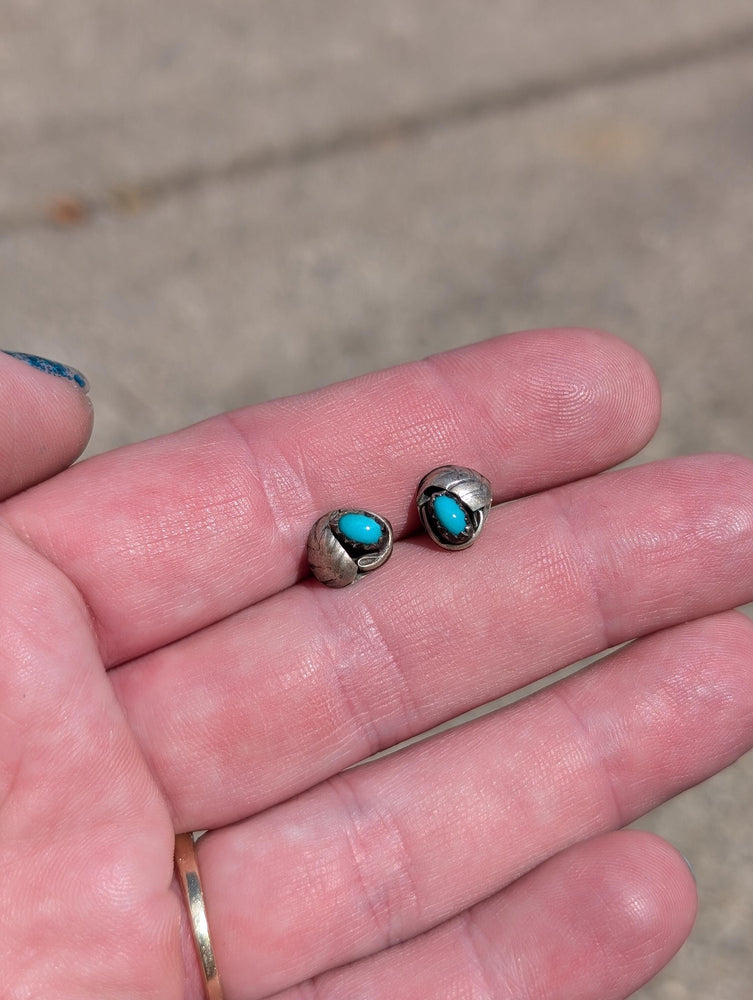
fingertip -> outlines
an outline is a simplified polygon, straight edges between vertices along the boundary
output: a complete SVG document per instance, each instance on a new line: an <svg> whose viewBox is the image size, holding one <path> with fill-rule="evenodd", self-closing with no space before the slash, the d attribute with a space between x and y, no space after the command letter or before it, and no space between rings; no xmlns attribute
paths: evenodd
<svg viewBox="0 0 753 1000"><path fill-rule="evenodd" d="M636 428L640 431L634 443L636 452L644 447L653 437L660 423L662 412L662 392L658 374L649 360L637 347L626 340L613 334L599 331L589 331L616 352L614 357L621 357L624 374L624 383L628 389L626 397L637 413Z"/></svg>
<svg viewBox="0 0 753 1000"><path fill-rule="evenodd" d="M603 861L601 876L604 882L604 892L612 894L612 911L621 918L612 930L626 939L641 942L644 950L653 944L669 959L682 945L690 933L696 918L698 905L697 882L689 863L680 851L653 832L632 828L600 837Z"/></svg>
<svg viewBox="0 0 753 1000"><path fill-rule="evenodd" d="M66 365L23 352L4 352L0 353L0 387L5 403L0 414L0 498L5 498L49 477L70 465L83 451L90 437L93 425L93 407L88 392L88 382L78 370Z"/></svg>
<svg viewBox="0 0 753 1000"><path fill-rule="evenodd" d="M441 375L439 394L454 401L467 427L473 426L474 409L479 411L484 421L484 451L501 459L504 482L518 481L518 488L498 499L505 499L597 473L627 459L642 449L655 433L661 414L661 396L657 376L647 359L629 342L604 331L580 327L564 327L515 332L428 358L424 365Z"/></svg>
<svg viewBox="0 0 753 1000"><path fill-rule="evenodd" d="M652 832L630 829L601 835L572 847L551 859L512 888L511 897L547 889L548 910L545 939L536 973L540 982L566 984L571 995L597 998L627 996L646 983L666 965L685 942L693 926L697 909L696 885L688 867L678 851ZM549 949L550 926L559 926L564 944ZM570 960L566 969L562 967L565 954ZM532 920L532 934L537 929Z"/></svg>
<svg viewBox="0 0 753 1000"><path fill-rule="evenodd" d="M556 328L551 331L555 338L564 338L569 346L569 354L583 358L587 370L592 377L596 395L595 402L603 407L602 422L605 432L613 432L622 428L625 436L623 447L635 453L647 444L655 433L661 418L661 388L658 376L647 357L635 346L625 339L607 331L585 327ZM563 353L561 341L557 340L557 350Z"/></svg>
<svg viewBox="0 0 753 1000"><path fill-rule="evenodd" d="M658 377L649 361L634 345L610 332L586 327L564 327L515 335L521 337L529 336L540 355L550 354L549 364L541 367L542 375L540 413L552 408L559 423L571 436L576 428L590 425L592 437L600 442L599 448L604 450L601 466L623 461L639 452L653 438L661 418L661 389Z"/></svg>

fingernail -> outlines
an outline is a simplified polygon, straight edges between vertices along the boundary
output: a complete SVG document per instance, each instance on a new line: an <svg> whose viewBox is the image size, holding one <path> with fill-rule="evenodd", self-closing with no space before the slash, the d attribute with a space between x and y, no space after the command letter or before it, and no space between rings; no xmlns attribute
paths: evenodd
<svg viewBox="0 0 753 1000"><path fill-rule="evenodd" d="M73 367L35 355L26 352L6 351L1 352L26 363L36 369L72 382L85 392L89 392L89 383L83 374Z"/></svg>
<svg viewBox="0 0 753 1000"><path fill-rule="evenodd" d="M682 852L678 851L681 857L687 866L691 874L696 885L698 884L696 875L694 869L692 865L688 859Z"/></svg>

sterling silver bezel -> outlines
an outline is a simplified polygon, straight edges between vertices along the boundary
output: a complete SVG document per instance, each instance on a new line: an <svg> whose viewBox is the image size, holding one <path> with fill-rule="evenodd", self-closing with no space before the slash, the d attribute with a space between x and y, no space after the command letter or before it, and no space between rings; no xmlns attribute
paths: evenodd
<svg viewBox="0 0 753 1000"><path fill-rule="evenodd" d="M389 520L373 512L362 508L339 508L321 516L312 527L309 533L307 544L308 561L313 575L326 586L337 588L349 586L362 576L382 566L391 557L393 546L393 531ZM340 517L349 513L361 514L374 519L382 529L382 536L377 546L350 544L336 531Z"/></svg>
<svg viewBox="0 0 753 1000"><path fill-rule="evenodd" d="M454 465L445 465L433 469L422 478L417 489L416 502L420 519L426 531L435 543L446 550L456 551L470 547L475 542L483 527L492 503L492 492L490 483L484 476L470 468ZM454 498L465 509L471 524L471 533L469 537L454 543L434 518L432 503L433 498L441 494L446 494Z"/></svg>

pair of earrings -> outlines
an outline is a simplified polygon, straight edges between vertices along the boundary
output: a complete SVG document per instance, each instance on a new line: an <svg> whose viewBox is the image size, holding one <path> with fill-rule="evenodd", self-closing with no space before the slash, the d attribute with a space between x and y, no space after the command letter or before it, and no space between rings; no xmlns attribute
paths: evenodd
<svg viewBox="0 0 753 1000"><path fill-rule="evenodd" d="M308 538L308 560L313 575L327 586L341 588L352 583L363 574L377 569L389 559L393 546L393 531L388 520L370 511L359 509L338 509L321 516L311 529ZM479 473L465 467L446 465L434 469L421 479L416 496L416 502L420 518L431 539L443 548L451 550L468 548L479 535L491 506L492 494L489 481Z"/></svg>

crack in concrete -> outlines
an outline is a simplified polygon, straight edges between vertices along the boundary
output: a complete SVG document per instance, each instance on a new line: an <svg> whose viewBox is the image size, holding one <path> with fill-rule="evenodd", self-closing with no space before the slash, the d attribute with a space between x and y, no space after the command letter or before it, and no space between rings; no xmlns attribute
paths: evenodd
<svg viewBox="0 0 753 1000"><path fill-rule="evenodd" d="M90 196L78 195L60 199L45 211L29 211L0 216L0 237L41 227L81 225L104 215L115 216L142 210L156 203L212 185L292 168L377 147L384 142L413 141L426 135L477 121L565 100L585 90L620 85L739 55L753 49L753 27L752 23L717 37L590 67L580 72L527 81L511 87L493 88L434 106L365 123L353 124L328 134L252 151L215 166L187 166L183 169L128 185L113 185L109 191ZM61 217L55 217L55 204L61 206Z"/></svg>

